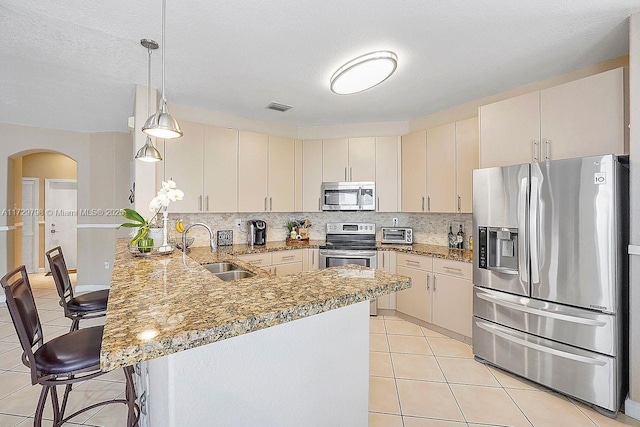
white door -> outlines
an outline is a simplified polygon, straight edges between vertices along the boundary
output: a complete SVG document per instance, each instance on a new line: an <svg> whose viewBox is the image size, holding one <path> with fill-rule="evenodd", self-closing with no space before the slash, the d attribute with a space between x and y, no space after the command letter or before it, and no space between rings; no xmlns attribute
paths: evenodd
<svg viewBox="0 0 640 427"><path fill-rule="evenodd" d="M38 178L22 178L22 205L23 211L22 220L23 224L22 229L22 264L24 264L28 273L38 273L38 261L39 239L38 227L39 223L38 204L38 197L39 191Z"/></svg>
<svg viewBox="0 0 640 427"><path fill-rule="evenodd" d="M68 269L76 269L77 265L77 181L73 180L55 179L45 179L45 251L57 246L61 246ZM48 263L45 263L45 270L49 271Z"/></svg>

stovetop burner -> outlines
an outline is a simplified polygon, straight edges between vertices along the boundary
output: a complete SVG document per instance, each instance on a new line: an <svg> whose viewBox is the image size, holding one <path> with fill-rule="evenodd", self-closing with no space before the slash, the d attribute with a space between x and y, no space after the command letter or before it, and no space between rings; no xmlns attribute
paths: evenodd
<svg viewBox="0 0 640 427"><path fill-rule="evenodd" d="M375 236L376 230L375 224L369 223L327 223L326 228L326 240L325 244L320 246L320 249L329 250L376 250L376 244Z"/></svg>

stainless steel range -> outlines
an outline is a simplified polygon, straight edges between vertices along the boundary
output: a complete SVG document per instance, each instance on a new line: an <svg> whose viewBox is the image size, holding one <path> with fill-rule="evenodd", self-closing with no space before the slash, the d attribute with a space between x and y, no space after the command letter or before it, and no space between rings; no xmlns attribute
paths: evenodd
<svg viewBox="0 0 640 427"><path fill-rule="evenodd" d="M376 226L372 223L327 223L326 228L326 240L325 245L321 245L319 251L319 268L326 268L351 264L361 265L372 268L377 268L376 231ZM370 313L377 316L377 300L372 300Z"/></svg>

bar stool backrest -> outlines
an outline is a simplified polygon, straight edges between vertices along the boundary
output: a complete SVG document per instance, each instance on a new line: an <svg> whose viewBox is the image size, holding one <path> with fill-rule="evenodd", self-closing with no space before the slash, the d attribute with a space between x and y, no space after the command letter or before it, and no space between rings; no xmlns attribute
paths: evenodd
<svg viewBox="0 0 640 427"><path fill-rule="evenodd" d="M73 293L73 289L64 257L60 246L58 246L46 252L46 255L61 303L63 305L66 316L68 310L66 304L74 297Z"/></svg>
<svg viewBox="0 0 640 427"><path fill-rule="evenodd" d="M34 351L44 344L42 327L36 307L35 302L26 269L23 265L6 274L0 281L5 293L7 306L23 350L22 360L25 365L31 369L31 374L32 384L36 384L38 376L36 371L35 364L28 362L34 360L33 355Z"/></svg>

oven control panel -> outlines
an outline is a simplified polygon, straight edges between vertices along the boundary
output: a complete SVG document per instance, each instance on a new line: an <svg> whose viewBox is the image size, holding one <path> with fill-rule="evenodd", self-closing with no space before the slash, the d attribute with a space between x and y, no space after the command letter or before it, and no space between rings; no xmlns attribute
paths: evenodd
<svg viewBox="0 0 640 427"><path fill-rule="evenodd" d="M326 223L326 234L375 234L376 230L376 227L374 223Z"/></svg>

